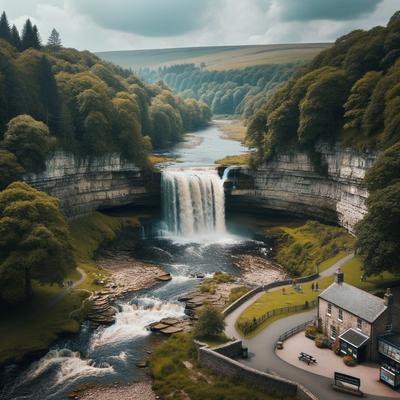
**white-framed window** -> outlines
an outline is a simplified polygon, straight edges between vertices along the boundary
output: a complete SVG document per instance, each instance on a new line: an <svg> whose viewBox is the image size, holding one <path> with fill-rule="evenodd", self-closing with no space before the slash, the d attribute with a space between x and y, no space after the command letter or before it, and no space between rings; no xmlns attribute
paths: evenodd
<svg viewBox="0 0 400 400"><path fill-rule="evenodd" d="M336 340L337 336L337 330L335 326L333 325L331 325L331 335L330 335L332 340Z"/></svg>
<svg viewBox="0 0 400 400"><path fill-rule="evenodd" d="M357 328L358 330L362 330L363 322L361 318L357 318Z"/></svg>
<svg viewBox="0 0 400 400"><path fill-rule="evenodd" d="M338 311L338 319L339 321L343 321L343 309L339 308Z"/></svg>
<svg viewBox="0 0 400 400"><path fill-rule="evenodd" d="M329 316L331 316L332 312L332 304L330 303L329 302L327 306L327 310L326 314Z"/></svg>

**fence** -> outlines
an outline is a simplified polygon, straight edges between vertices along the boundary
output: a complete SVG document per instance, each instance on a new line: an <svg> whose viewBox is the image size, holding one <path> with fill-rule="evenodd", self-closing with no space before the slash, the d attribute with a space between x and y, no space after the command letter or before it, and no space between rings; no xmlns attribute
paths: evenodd
<svg viewBox="0 0 400 400"><path fill-rule="evenodd" d="M315 307L317 304L317 300L314 300L310 302L306 301L304 304L298 305L288 306L271 310L257 318L254 317L251 321L238 322L237 325L240 330L246 335L250 333L270 318L278 315L295 312Z"/></svg>
<svg viewBox="0 0 400 400"><path fill-rule="evenodd" d="M314 322L314 320L310 320L297 326L285 332L279 336L278 341L280 341L282 342L286 340L296 334L302 331L309 325L313 324Z"/></svg>
<svg viewBox="0 0 400 400"><path fill-rule="evenodd" d="M294 279L285 279L287 280L276 281L266 285L260 286L256 288L245 294L241 297L231 304L222 312L225 317L235 310L243 304L249 299L256 295L258 293L269 290L275 288L288 285L292 283ZM296 283L304 283L312 281L319 277L319 273L317 273L304 277L296 278Z"/></svg>

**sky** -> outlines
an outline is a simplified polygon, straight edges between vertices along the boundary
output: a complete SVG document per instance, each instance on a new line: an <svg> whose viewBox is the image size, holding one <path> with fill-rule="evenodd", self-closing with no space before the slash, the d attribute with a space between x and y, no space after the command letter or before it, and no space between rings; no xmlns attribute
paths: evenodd
<svg viewBox="0 0 400 400"><path fill-rule="evenodd" d="M10 23L15 23L19 30L28 16L38 26L42 39L46 41L53 27L59 30L64 46L83 50L100 51L220 45L330 42L354 29L368 29L377 25L385 25L392 14L400 8L400 0L1 0L0 5L7 13Z"/></svg>

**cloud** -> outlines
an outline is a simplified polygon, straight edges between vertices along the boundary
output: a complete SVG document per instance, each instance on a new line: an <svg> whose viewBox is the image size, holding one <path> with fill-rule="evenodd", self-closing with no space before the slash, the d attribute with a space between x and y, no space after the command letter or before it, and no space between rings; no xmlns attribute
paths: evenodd
<svg viewBox="0 0 400 400"><path fill-rule="evenodd" d="M80 12L89 16L102 27L113 30L129 32L143 36L156 37L181 35L188 32L196 30L204 25L211 5L211 0L117 0L71 0L71 4ZM213 0L213 3L218 3L218 0Z"/></svg>
<svg viewBox="0 0 400 400"><path fill-rule="evenodd" d="M360 16L372 13L383 0L301 0L279 0L277 3L280 17L284 21L299 21L322 20L351 20L360 17Z"/></svg>

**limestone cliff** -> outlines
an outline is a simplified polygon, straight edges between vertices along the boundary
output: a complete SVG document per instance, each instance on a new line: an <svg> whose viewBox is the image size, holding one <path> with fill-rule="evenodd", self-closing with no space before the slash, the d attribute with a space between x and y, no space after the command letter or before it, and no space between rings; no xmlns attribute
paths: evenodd
<svg viewBox="0 0 400 400"><path fill-rule="evenodd" d="M242 169L237 177L235 187L227 197L228 208L236 210L269 209L282 211L297 215L318 218L338 223L350 231L354 231L354 226L366 213L366 200L369 194L361 185L366 170L371 167L376 157L375 153L360 153L350 149L344 149L337 146L332 148L326 145L320 145L318 149L321 153L323 162L327 163L328 171L326 176L315 171L308 155L304 153L281 154L254 171ZM252 181L249 186L249 179L242 179L245 175ZM235 173L231 173L234 181Z"/></svg>
<svg viewBox="0 0 400 400"><path fill-rule="evenodd" d="M79 160L72 155L57 151L52 157L47 160L46 169L43 173L27 175L23 179L34 187L59 199L61 208L65 215L70 218L87 214L95 210L132 204L139 205L151 205L158 204L158 197L157 184L155 190L149 190L151 178L147 177L146 185L142 171L132 163L123 161L117 154L86 160Z"/></svg>

